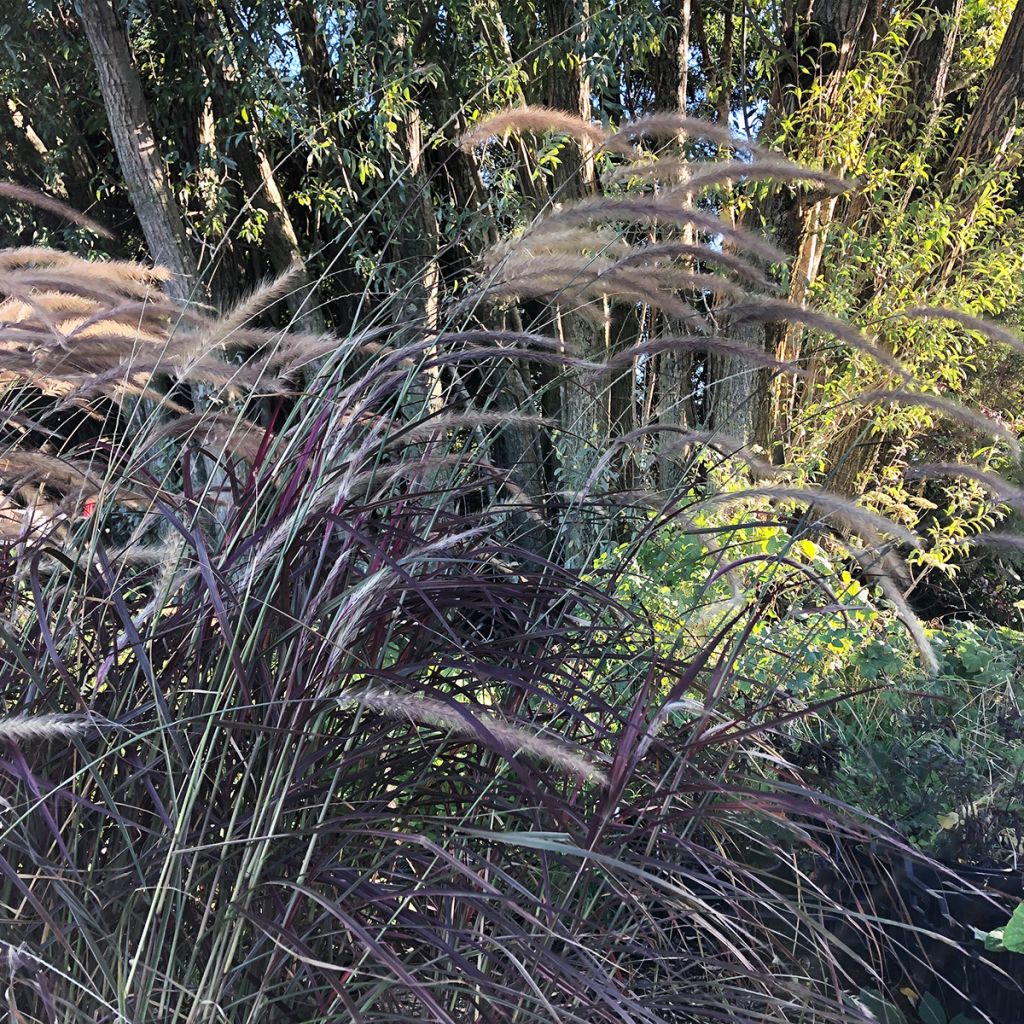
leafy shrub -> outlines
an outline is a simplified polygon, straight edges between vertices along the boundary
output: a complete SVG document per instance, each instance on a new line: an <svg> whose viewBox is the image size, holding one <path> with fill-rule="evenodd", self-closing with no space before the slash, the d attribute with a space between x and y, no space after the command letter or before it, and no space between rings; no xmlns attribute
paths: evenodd
<svg viewBox="0 0 1024 1024"><path fill-rule="evenodd" d="M1006 951L1019 954L1024 953L1024 902L1016 908L1010 919L1004 927L985 934L984 939L986 948L992 951Z"/></svg>
<svg viewBox="0 0 1024 1024"><path fill-rule="evenodd" d="M932 635L941 663L940 675L927 679L891 676L884 691L835 711L826 729L842 753L836 758L835 777L845 798L858 800L858 805L900 826L922 848L950 862L997 866L1018 864L1024 844L1024 682L1024 634L1007 628L956 622Z"/></svg>
<svg viewBox="0 0 1024 1024"><path fill-rule="evenodd" d="M817 542L747 511L713 532L715 546L727 541L729 560L744 565L742 579L731 581L745 600L762 595L756 620L745 633L730 676L736 695L751 710L772 707L777 714L799 714L774 740L792 765L800 765L825 791L900 829L921 849L954 863L1016 865L1024 842L1024 634L1010 628L955 621L927 633L939 662L936 674L923 673L909 636L870 581L860 582L848 562L825 538ZM665 654L690 657L736 607L729 584L693 529L667 528L633 551L625 544L604 553L594 567L600 575L616 565L619 597L644 611ZM713 518L694 516L696 530L710 530Z"/></svg>

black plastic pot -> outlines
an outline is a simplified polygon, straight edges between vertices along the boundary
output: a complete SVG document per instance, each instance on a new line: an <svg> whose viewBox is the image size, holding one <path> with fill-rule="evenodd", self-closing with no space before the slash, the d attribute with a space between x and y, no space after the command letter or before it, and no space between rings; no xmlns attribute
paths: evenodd
<svg viewBox="0 0 1024 1024"><path fill-rule="evenodd" d="M1024 899L1024 872L967 865L946 865L861 844L840 851L840 872L830 867L824 872L831 895L845 905L865 906L877 918L901 923L885 928L890 942L885 958L885 982L889 993L898 995L909 1020L917 1020L913 1007L925 992L940 1005L947 1021L964 1014L968 1019L995 1024L1024 1024L1024 954L986 951L978 935L1004 925L1015 907Z"/></svg>

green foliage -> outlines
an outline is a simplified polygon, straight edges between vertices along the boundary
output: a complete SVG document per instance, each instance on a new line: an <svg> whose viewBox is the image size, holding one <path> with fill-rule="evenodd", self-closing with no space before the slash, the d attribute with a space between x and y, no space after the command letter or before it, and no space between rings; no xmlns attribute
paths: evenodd
<svg viewBox="0 0 1024 1024"><path fill-rule="evenodd" d="M618 594L642 610L666 659L684 662L741 607L758 608L752 627L739 617L732 629L741 637L730 679L751 708L771 706L793 711L841 697L845 698L787 729L790 759L811 771L828 792L901 829L924 851L950 859L978 863L1015 863L1024 834L1024 633L1007 627L958 622L928 632L941 666L934 678L921 672L913 646L882 595L855 577L840 554L782 527L758 522L749 513L730 525L718 520L711 537L728 548L728 560L759 559L743 569L738 602L725 579L714 579L722 557L710 556L705 545L714 519L695 514L692 527L669 530L631 551L624 545L598 559L597 572L620 571Z"/></svg>
<svg viewBox="0 0 1024 1024"><path fill-rule="evenodd" d="M1016 630L957 622L933 632L932 641L940 657L941 673L933 679L913 678L905 662L894 659L879 677L886 687L878 693L857 697L820 716L809 741L828 747L832 755L828 784L840 797L885 820L898 824L921 849L949 860L975 864L1013 864L1019 858L1024 827L1024 745L1021 724L1024 701L1024 635Z"/></svg>
<svg viewBox="0 0 1024 1024"><path fill-rule="evenodd" d="M594 568L600 572L617 571L621 598L642 608L667 656L684 660L720 626L743 607L757 605L757 616L736 656L735 676L737 688L753 698L782 693L803 700L823 700L904 672L916 673L906 635L885 607L885 600L853 575L839 550L820 537L821 544L772 521L773 515L762 500L731 518L695 511L688 525L665 531L633 548L625 544L600 556ZM741 562L741 567L722 573L723 564Z"/></svg>
<svg viewBox="0 0 1024 1024"><path fill-rule="evenodd" d="M983 940L986 949L999 952L1003 951L1024 954L1024 902L1016 908L1010 919L1004 927L979 935Z"/></svg>
<svg viewBox="0 0 1024 1024"><path fill-rule="evenodd" d="M913 42L942 24L934 12L916 5L896 5L879 33L838 82L820 75L794 89L791 107L771 124L772 141L797 159L834 169L856 181L855 199L819 207L821 262L806 293L814 302L861 326L904 362L921 391L967 402L980 400L991 414L1019 432L1024 401L1015 353L958 325L905 319L903 309L932 304L1017 322L1024 297L1024 233L1014 161L968 168L961 176L950 174L945 163L965 118L957 105L930 107L919 97L915 65L906 59ZM833 350L825 339L809 334L800 347L814 367L814 387L799 390L799 413L785 423L788 456L803 466L810 479L834 481L846 493L862 493L869 504L908 523L923 523L931 542L927 550L911 557L912 564L954 577L963 558L963 542L1003 515L982 493L958 480L909 485L901 472L916 461L976 460L995 469L1007 466L1006 454L990 448L979 436L932 409L891 404L865 414L855 398L879 384L882 376L869 359ZM952 76L973 90L992 63L1013 4L1000 1L968 4L961 21ZM849 473L838 464L852 451ZM990 389L994 377L1002 383L996 394Z"/></svg>

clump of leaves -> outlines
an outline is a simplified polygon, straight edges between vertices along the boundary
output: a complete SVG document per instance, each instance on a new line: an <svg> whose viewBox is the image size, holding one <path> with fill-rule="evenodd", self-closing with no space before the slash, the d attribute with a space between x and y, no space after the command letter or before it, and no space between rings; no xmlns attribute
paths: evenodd
<svg viewBox="0 0 1024 1024"><path fill-rule="evenodd" d="M1021 903L1015 910L1010 919L1004 927L990 931L982 936L986 949L996 952L1007 952L1024 954L1024 903Z"/></svg>

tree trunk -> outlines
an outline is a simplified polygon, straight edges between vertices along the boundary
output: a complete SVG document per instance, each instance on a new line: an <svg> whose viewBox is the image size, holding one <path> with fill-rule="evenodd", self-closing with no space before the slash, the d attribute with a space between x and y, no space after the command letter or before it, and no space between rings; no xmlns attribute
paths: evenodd
<svg viewBox="0 0 1024 1024"><path fill-rule="evenodd" d="M658 423L671 427L691 423L693 418L692 399L694 368L693 356L689 353L665 352L650 364ZM655 94L656 105L662 109L672 109L685 116L688 106L690 36L692 17L691 0L671 0L671 13L675 22L673 34L667 41L666 52L670 57L669 68L659 77L661 90ZM681 478L678 465L675 461L664 460L657 465L657 485L667 492L678 486ZM656 323L661 324L666 336L687 332L679 324L663 314L652 314ZM692 234L687 227L684 231L684 242L692 241ZM655 436L652 443L659 445L667 438ZM676 142L681 146L686 144L682 135Z"/></svg>
<svg viewBox="0 0 1024 1024"><path fill-rule="evenodd" d="M805 8L788 34L793 50L779 62L780 69L761 135L770 139L776 124L797 111L797 97L810 97L814 105L834 103L841 83L866 43L871 41L881 15L879 4L853 0L822 0ZM796 395L788 377L754 370L727 357L709 358L708 423L755 442L778 462L786 457L788 430ZM827 232L836 211L836 200L831 197L815 201L780 187L749 217L755 230L763 223L783 251L795 253L789 295L792 302L802 304L819 271ZM772 352L778 359L791 360L800 354L803 329L784 322L742 325L730 332L747 343Z"/></svg>
<svg viewBox="0 0 1024 1024"><path fill-rule="evenodd" d="M960 31L960 22L963 15L965 0L935 0L933 18L911 44L907 59L910 68L910 100L902 128L893 133L909 142L914 138L923 118L923 128L920 132L918 145L930 145L947 94L949 74L952 66Z"/></svg>
<svg viewBox="0 0 1024 1024"><path fill-rule="evenodd" d="M197 284L197 264L191 249L181 214L172 192L149 119L140 78L133 65L124 28L108 0L79 0L80 18L92 52L114 145L134 210L141 226L154 262L167 268L173 276L167 287L170 296L183 300L189 298Z"/></svg>
<svg viewBox="0 0 1024 1024"><path fill-rule="evenodd" d="M215 86L214 92L227 103L236 127L244 130L245 137L234 150L247 202L266 216L263 249L272 269L279 274L294 266L305 267L301 245L275 174L275 170L254 111L248 121L242 121L238 111L247 104L240 88L240 73L234 65L223 66L208 58L205 71ZM311 283L304 272L284 300L295 323L311 333L321 333L325 327L324 319L316 303ZM224 22L227 16L222 7L220 17L213 17L197 6L198 24L207 44L203 49L209 52L217 42L230 43Z"/></svg>
<svg viewBox="0 0 1024 1024"><path fill-rule="evenodd" d="M263 143L262 136L257 125L252 123L245 142L237 149L238 164L249 203L266 214L266 222L263 247L269 261L275 272L282 273L292 266L305 266L300 243L275 175L273 165ZM314 298L311 285L304 273L285 300L293 319L305 330L316 333L324 331L324 320Z"/></svg>
<svg viewBox="0 0 1024 1024"><path fill-rule="evenodd" d="M551 63L543 83L543 96L545 104L556 109L563 110L589 121L591 117L591 89L585 53L588 34L589 0L544 0L546 35L562 58ZM562 159L554 174L554 193L557 200L562 201L594 193L597 187L593 148L589 142L566 142Z"/></svg>
<svg viewBox="0 0 1024 1024"><path fill-rule="evenodd" d="M1019 116L1024 99L1024 0L1019 0L1012 14L994 64L965 127L959 137L952 153L946 170L947 178L952 178L958 171L975 164L1000 164L1007 159L1009 146L1019 125Z"/></svg>
<svg viewBox="0 0 1024 1024"><path fill-rule="evenodd" d="M317 6L314 0L288 0L286 10L300 62L300 73L307 104L319 128L325 128L329 136L335 136L334 128L326 126L337 105L334 68L326 44Z"/></svg>

